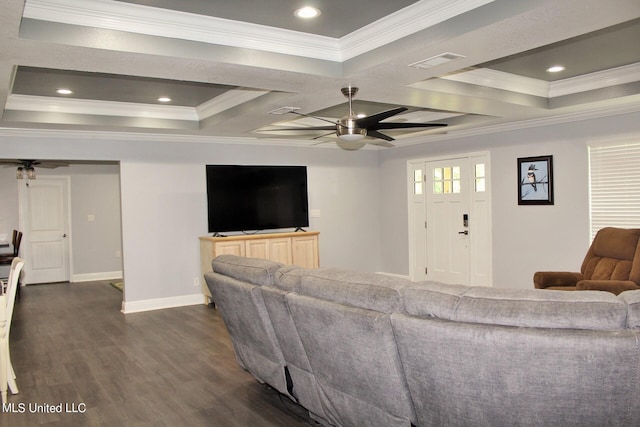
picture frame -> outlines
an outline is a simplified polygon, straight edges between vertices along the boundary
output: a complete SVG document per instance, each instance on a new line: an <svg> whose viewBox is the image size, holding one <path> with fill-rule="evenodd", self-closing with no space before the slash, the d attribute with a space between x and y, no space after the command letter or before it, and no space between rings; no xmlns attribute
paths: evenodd
<svg viewBox="0 0 640 427"><path fill-rule="evenodd" d="M553 156L548 155L545 156L518 158L517 163L518 189L518 205L554 205L553 176Z"/></svg>

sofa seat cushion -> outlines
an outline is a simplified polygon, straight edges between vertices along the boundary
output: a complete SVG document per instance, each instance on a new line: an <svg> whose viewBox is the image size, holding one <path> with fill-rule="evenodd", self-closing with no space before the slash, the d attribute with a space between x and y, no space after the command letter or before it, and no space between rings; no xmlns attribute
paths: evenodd
<svg viewBox="0 0 640 427"><path fill-rule="evenodd" d="M212 268L214 272L259 286L273 285L275 278L276 271L283 267L284 264L264 259L240 257L233 255L220 255L212 260Z"/></svg>

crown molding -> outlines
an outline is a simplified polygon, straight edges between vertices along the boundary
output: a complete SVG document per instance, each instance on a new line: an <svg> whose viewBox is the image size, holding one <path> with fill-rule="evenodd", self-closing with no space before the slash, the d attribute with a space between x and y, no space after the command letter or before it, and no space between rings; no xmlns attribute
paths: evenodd
<svg viewBox="0 0 640 427"><path fill-rule="evenodd" d="M494 1L495 0L422 0L385 17L345 36L340 39L340 46L342 54L342 60L347 60L440 23L444 21Z"/></svg>
<svg viewBox="0 0 640 427"><path fill-rule="evenodd" d="M251 145L265 145L303 147L318 147L310 144L308 140L300 140L250 137L224 137L208 135L198 135L178 133L171 134L97 131L85 131L50 129L0 128L0 137L42 138L70 140L75 139L111 141L150 142L168 142L216 144ZM398 145L394 149L436 141L456 139L536 127L547 126L640 112L640 103L635 102L619 106L605 107L587 111L569 113L560 115L485 126L471 129L457 130L444 134L424 135L398 140Z"/></svg>
<svg viewBox="0 0 640 427"><path fill-rule="evenodd" d="M478 7L490 3L495 0L422 0L339 39L323 36L225 19L114 1L88 0L26 0L23 17L38 20L164 37L237 47L337 62L352 58Z"/></svg>
<svg viewBox="0 0 640 427"><path fill-rule="evenodd" d="M491 125L469 129L456 131L446 134L438 134L404 139L402 147L443 140L447 140L471 137L481 135L498 133L530 128L555 125L627 114L640 112L640 103L636 102L618 106L605 107L587 111L574 112L551 116Z"/></svg>
<svg viewBox="0 0 640 427"><path fill-rule="evenodd" d="M549 94L550 98L579 93L602 88L634 82L640 81L640 62L589 74L561 80L550 83Z"/></svg>
<svg viewBox="0 0 640 427"><path fill-rule="evenodd" d="M341 61L341 55L338 39L254 24L188 13L114 1L86 0L26 0L23 16L26 18L82 26L194 41L313 58L332 61Z"/></svg>
<svg viewBox="0 0 640 427"><path fill-rule="evenodd" d="M24 95L17 95L13 94L8 96L5 108L7 110L30 111L57 113L92 115L162 119L190 121L198 121L199 119L196 108L164 105L143 104L126 102L99 101L84 99L78 99Z"/></svg>
<svg viewBox="0 0 640 427"><path fill-rule="evenodd" d="M500 71L486 68L479 68L466 71L454 73L440 77L442 79L503 90L547 98L549 94L549 83L545 81L540 80Z"/></svg>
<svg viewBox="0 0 640 427"><path fill-rule="evenodd" d="M551 98L585 92L602 88L634 82L640 80L640 63L628 65L561 80L549 82L486 68L480 68L446 75L439 78L447 80L521 93L547 98Z"/></svg>
<svg viewBox="0 0 640 427"><path fill-rule="evenodd" d="M236 106L250 101L268 93L270 91L252 90L232 89L196 107L196 111L200 120L202 120L227 110Z"/></svg>

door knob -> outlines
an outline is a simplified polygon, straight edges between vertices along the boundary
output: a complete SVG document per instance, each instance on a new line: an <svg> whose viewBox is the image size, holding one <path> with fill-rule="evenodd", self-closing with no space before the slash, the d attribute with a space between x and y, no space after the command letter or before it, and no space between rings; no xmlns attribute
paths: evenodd
<svg viewBox="0 0 640 427"><path fill-rule="evenodd" d="M464 235L468 235L469 234L468 230L466 230L458 232L458 234Z"/></svg>

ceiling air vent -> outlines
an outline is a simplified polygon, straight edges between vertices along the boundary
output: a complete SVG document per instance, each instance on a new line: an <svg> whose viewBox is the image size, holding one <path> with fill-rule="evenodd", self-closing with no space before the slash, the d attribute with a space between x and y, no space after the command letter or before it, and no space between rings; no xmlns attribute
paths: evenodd
<svg viewBox="0 0 640 427"><path fill-rule="evenodd" d="M427 59L415 62L408 66L419 69L426 69L459 59L464 58L466 56L448 52L446 52L439 55L434 56Z"/></svg>

